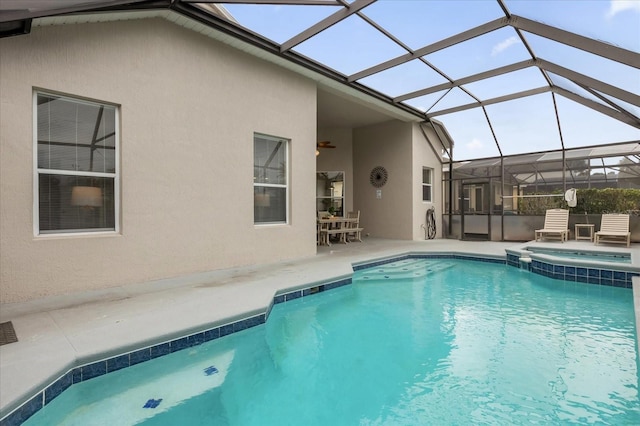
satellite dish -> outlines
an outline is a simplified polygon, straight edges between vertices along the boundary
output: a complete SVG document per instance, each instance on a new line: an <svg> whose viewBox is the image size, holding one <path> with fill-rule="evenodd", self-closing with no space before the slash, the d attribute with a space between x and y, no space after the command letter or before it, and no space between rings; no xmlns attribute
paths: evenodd
<svg viewBox="0 0 640 426"><path fill-rule="evenodd" d="M574 188L569 188L565 193L565 201L567 202L569 207L575 207L577 204L576 189Z"/></svg>

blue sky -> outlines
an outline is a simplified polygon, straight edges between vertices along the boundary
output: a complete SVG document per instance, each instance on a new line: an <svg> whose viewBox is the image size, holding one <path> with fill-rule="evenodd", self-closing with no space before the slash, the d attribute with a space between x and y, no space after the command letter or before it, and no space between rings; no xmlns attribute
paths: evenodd
<svg viewBox="0 0 640 426"><path fill-rule="evenodd" d="M466 30L504 16L497 2L492 0L381 0L363 9L362 13L392 34L409 49L415 50ZM505 4L511 13L612 44L636 52L640 52L640 0L570 0L506 0ZM360 17L352 16L294 47L295 51L320 62L347 76L382 62L407 53L406 49L390 40ZM553 100L549 92L512 101L487 106L486 110L503 154L509 154L561 148ZM513 27L506 27L423 57L450 78L455 79L531 58ZM240 24L278 43L282 43L339 9L329 6L225 5ZM640 93L640 71L555 42L536 35L524 33L536 56L636 94ZM640 139L640 131L561 96L555 95L565 147L576 147ZM435 117L446 125L456 144L454 155L456 160L497 156L499 152L482 108ZM446 82L445 78L420 61L415 60L358 81L392 97ZM470 84L464 87L480 99L488 99L514 92L543 87L547 82L536 68L528 69ZM472 102L472 98L458 88L449 91L406 100L407 104L423 111L433 112ZM551 75L552 80L561 87L601 103L597 98L560 76ZM640 117L640 107L624 104L627 109Z"/></svg>

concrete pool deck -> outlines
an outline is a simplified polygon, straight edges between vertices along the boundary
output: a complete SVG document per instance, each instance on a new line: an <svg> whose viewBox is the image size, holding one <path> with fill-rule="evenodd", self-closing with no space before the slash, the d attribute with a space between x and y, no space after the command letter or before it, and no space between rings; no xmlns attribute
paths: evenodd
<svg viewBox="0 0 640 426"><path fill-rule="evenodd" d="M411 253L447 253L506 258L506 249L516 249L524 245L520 242L463 241L444 239L421 241L406 241L365 238L362 243L336 244L329 247L319 247L316 256L271 264L242 267L95 291L45 298L27 302L0 305L0 322L11 321L18 337L18 342L0 346L0 418L4 417L21 404L72 368L134 350L265 312L277 293L349 277L354 272L351 265ZM640 271L640 244L634 244L629 248L619 245L597 245L584 241L562 242L527 242L526 246L533 246L631 253L632 267ZM640 279L633 279L637 329L640 329Z"/></svg>

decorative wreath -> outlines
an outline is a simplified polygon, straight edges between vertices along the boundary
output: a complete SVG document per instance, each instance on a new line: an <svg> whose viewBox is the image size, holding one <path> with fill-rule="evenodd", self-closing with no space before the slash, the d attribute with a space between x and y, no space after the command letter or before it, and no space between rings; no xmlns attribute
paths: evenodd
<svg viewBox="0 0 640 426"><path fill-rule="evenodd" d="M388 177L388 173L385 168L381 166L376 166L378 167L373 168L370 174L370 181L373 186L379 188L383 186L387 181Z"/></svg>

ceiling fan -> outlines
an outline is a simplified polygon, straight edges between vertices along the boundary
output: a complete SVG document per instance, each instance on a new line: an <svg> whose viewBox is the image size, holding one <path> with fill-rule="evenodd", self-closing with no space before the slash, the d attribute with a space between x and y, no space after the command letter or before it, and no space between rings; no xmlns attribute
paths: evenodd
<svg viewBox="0 0 640 426"><path fill-rule="evenodd" d="M322 148L335 148L337 147L333 145L332 146L330 141L319 141L318 143L317 141L316 155L317 157L320 153L319 149Z"/></svg>
<svg viewBox="0 0 640 426"><path fill-rule="evenodd" d="M317 144L317 148L335 148L337 147L333 145L332 146L330 141L319 141Z"/></svg>

